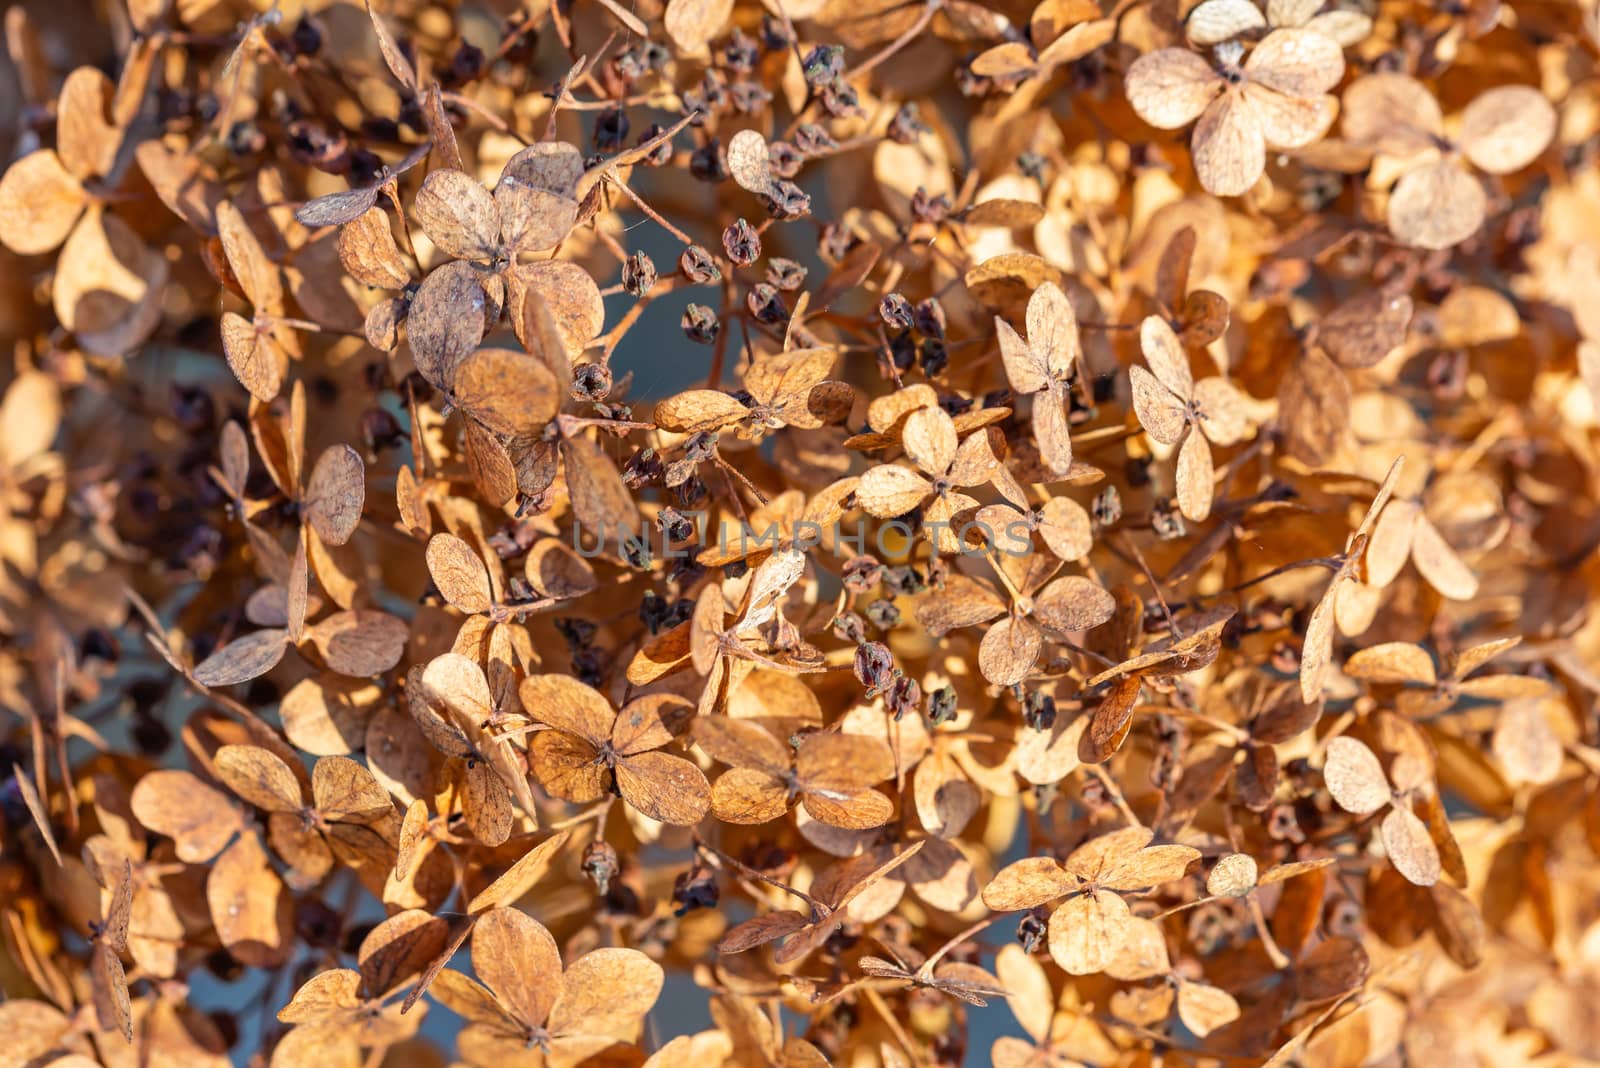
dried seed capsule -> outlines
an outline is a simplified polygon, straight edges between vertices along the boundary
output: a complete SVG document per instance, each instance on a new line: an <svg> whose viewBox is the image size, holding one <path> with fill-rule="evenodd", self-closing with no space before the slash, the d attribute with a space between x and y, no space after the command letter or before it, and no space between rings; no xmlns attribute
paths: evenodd
<svg viewBox="0 0 1600 1068"><path fill-rule="evenodd" d="M680 271L687 280L694 284L704 285L718 283L722 277L721 271L709 251L698 245L690 245L681 254L679 263Z"/></svg>
<svg viewBox="0 0 1600 1068"><path fill-rule="evenodd" d="M953 686L947 684L929 695L927 715L931 725L938 726L954 720L957 710L957 694Z"/></svg>
<svg viewBox="0 0 1600 1068"><path fill-rule="evenodd" d="M811 49L802 62L802 72L807 85L815 90L835 81L844 73L844 47L837 45L820 45Z"/></svg>
<svg viewBox="0 0 1600 1068"><path fill-rule="evenodd" d="M786 321L789 316L789 311L781 295L775 287L767 283L757 283L747 294L746 303L751 315L759 322L766 324L774 324Z"/></svg>
<svg viewBox="0 0 1600 1068"><path fill-rule="evenodd" d="M628 256L622 266L622 283L626 292L635 297L643 297L653 288L658 280L658 274L653 260L643 251L636 251Z"/></svg>
<svg viewBox="0 0 1600 1068"><path fill-rule="evenodd" d="M724 230L722 236L723 247L730 260L738 266L748 266L756 261L761 255L761 246L760 237L752 226L741 217Z"/></svg>
<svg viewBox="0 0 1600 1068"><path fill-rule="evenodd" d="M881 319L892 329L899 331L911 330L914 320L914 313L910 303L900 292L891 292L879 300L878 311Z"/></svg>
<svg viewBox="0 0 1600 1068"><path fill-rule="evenodd" d="M704 344L712 344L720 332L721 327L717 314L708 306L697 304L689 304L683 314L681 325L686 336L691 340Z"/></svg>
<svg viewBox="0 0 1600 1068"><path fill-rule="evenodd" d="M609 892L610 884L620 873L620 862L616 849L608 843L603 841L591 842L586 848L580 865L584 875L593 882L599 895L604 896Z"/></svg>

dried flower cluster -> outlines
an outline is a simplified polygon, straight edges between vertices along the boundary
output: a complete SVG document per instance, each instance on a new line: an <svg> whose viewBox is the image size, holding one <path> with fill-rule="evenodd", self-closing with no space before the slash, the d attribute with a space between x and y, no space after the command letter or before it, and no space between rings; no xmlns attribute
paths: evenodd
<svg viewBox="0 0 1600 1068"><path fill-rule="evenodd" d="M1600 143L1600 12L1593 3L1395 0L491 0L426 4L412 0L31 0L6 7L0 87L0 730L0 1066L647 1068L1575 1065L1600 1055Z"/></svg>

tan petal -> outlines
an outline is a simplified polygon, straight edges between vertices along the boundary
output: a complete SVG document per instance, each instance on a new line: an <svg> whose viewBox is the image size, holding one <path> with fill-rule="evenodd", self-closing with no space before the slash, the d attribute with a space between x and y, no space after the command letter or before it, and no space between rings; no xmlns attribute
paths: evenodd
<svg viewBox="0 0 1600 1068"><path fill-rule="evenodd" d="M1116 602L1112 595L1097 583L1083 576L1068 576L1051 581L1035 598L1035 617L1046 626L1060 632L1077 632L1090 630L1109 621L1116 612Z"/></svg>
<svg viewBox="0 0 1600 1068"><path fill-rule="evenodd" d="M1186 50L1169 48L1142 55L1129 67L1126 77L1126 93L1134 111L1147 123L1160 129L1175 129L1186 125L1198 118L1226 84L1202 57Z"/></svg>
<svg viewBox="0 0 1600 1068"><path fill-rule="evenodd" d="M1423 84L1406 74L1383 72L1364 76L1352 82L1343 95L1342 133L1347 140L1400 157L1413 155L1433 147L1437 137L1443 134L1443 118L1437 99Z"/></svg>
<svg viewBox="0 0 1600 1068"><path fill-rule="evenodd" d="M1243 399L1238 390L1228 381L1219 377L1208 377L1196 383L1194 395L1198 406L1200 427L1210 441L1222 446L1234 445L1249 435L1250 423Z"/></svg>
<svg viewBox="0 0 1600 1068"><path fill-rule="evenodd" d="M1002 360L1010 385L1016 392L1024 394L1036 393L1045 389L1049 382L1048 370L1044 360L1017 333L1005 320L996 316L995 327L1001 350Z"/></svg>
<svg viewBox="0 0 1600 1068"><path fill-rule="evenodd" d="M1459 140L1463 154L1478 168L1492 174L1507 174L1521 169L1534 161L1553 140L1557 127L1557 116L1554 108L1537 88L1525 85L1507 85L1488 90L1473 100L1462 113Z"/></svg>
<svg viewBox="0 0 1600 1068"><path fill-rule="evenodd" d="M1050 376L1058 380L1063 379L1070 373L1080 354L1080 348L1076 315L1065 294L1055 282L1046 281L1037 288L1029 299L1026 311L1026 323L1029 345L1042 357Z"/></svg>
<svg viewBox="0 0 1600 1068"><path fill-rule="evenodd" d="M1338 113L1337 99L1328 95L1309 97L1292 96L1258 85L1246 85L1244 92L1245 99L1255 117L1267 146L1279 150L1299 149L1321 140L1331 127Z"/></svg>
<svg viewBox="0 0 1600 1068"><path fill-rule="evenodd" d="M1253 49L1244 64L1244 70L1251 81L1292 96L1310 97L1329 92L1342 78L1344 71L1343 51L1337 42L1314 30L1295 28L1273 30Z"/></svg>
<svg viewBox="0 0 1600 1068"><path fill-rule="evenodd" d="M1172 393L1178 401L1185 401L1194 394L1194 384L1187 354L1169 323L1159 316L1152 315L1145 318L1140 325L1140 347L1151 372L1163 387Z"/></svg>
<svg viewBox="0 0 1600 1068"><path fill-rule="evenodd" d="M1408 642L1387 642L1358 650L1349 657L1344 666L1344 671L1349 677L1381 683L1422 683L1431 687L1437 682L1437 676L1433 660L1423 648Z"/></svg>
<svg viewBox="0 0 1600 1068"><path fill-rule="evenodd" d="M1059 476L1067 474L1072 468L1072 447L1066 413L1066 400L1061 389L1051 388L1036 395L1033 410L1033 429L1042 459L1052 473Z"/></svg>
<svg viewBox="0 0 1600 1068"><path fill-rule="evenodd" d="M1425 514L1419 513L1415 521L1412 542L1412 559L1423 576L1442 596L1454 600L1469 600L1476 595L1478 588L1477 578Z"/></svg>
<svg viewBox="0 0 1600 1068"><path fill-rule="evenodd" d="M1334 635L1334 595L1343 578L1336 576L1328 591L1319 600L1308 623L1302 647L1299 674L1300 691L1303 701L1308 704L1321 700L1331 658Z"/></svg>
<svg viewBox="0 0 1600 1068"><path fill-rule="evenodd" d="M1027 678L1038 658L1042 645L1042 634L1038 627L1027 619L1007 617L997 623L986 632L980 644L978 660L981 673L986 680L997 686L1013 686Z"/></svg>
<svg viewBox="0 0 1600 1068"><path fill-rule="evenodd" d="M750 409L729 395L715 390L693 389L664 400L655 407L653 419L657 426L669 431L690 434L713 430L740 422L751 415Z"/></svg>
<svg viewBox="0 0 1600 1068"><path fill-rule="evenodd" d="M1180 982L1177 992L1177 1010L1179 1018L1190 1031L1202 1038L1240 1017L1240 1007L1233 997L1219 988L1199 983Z"/></svg>
<svg viewBox="0 0 1600 1068"><path fill-rule="evenodd" d="M1438 850L1429 833L1427 825L1404 804L1396 804L1383 820L1380 829L1386 853L1397 871L1410 882L1419 886L1431 886L1438 881L1441 873L1441 862Z"/></svg>
<svg viewBox="0 0 1600 1068"><path fill-rule="evenodd" d="M1265 139L1256 111L1239 91L1228 91L1219 96L1205 111L1195 128L1191 146L1195 170L1203 189L1216 196L1239 196L1250 190L1260 178L1265 168Z"/></svg>
<svg viewBox="0 0 1600 1068"><path fill-rule="evenodd" d="M1175 444L1183 435L1187 424L1186 413L1178 398L1141 365L1133 365L1129 370L1133 404L1139 423L1154 440L1167 445Z"/></svg>
<svg viewBox="0 0 1600 1068"><path fill-rule="evenodd" d="M194 668L194 679L204 686L216 687L237 685L257 678L272 670L281 661L287 645L287 633L278 629L265 629L251 633L224 646Z"/></svg>
<svg viewBox="0 0 1600 1068"><path fill-rule="evenodd" d="M807 792L802 795L802 803L807 813L817 820L830 826L854 830L865 830L882 826L895 817L894 803L885 795L875 790L864 790L852 794L837 796Z"/></svg>
<svg viewBox="0 0 1600 1068"><path fill-rule="evenodd" d="M574 961L567 971L562 995L550 1013L549 1028L557 1034L606 1034L635 1025L654 1005L665 981L662 967L637 950L616 948L594 950Z"/></svg>
<svg viewBox="0 0 1600 1068"><path fill-rule="evenodd" d="M1474 235L1481 225L1487 208L1487 196L1477 178L1453 160L1443 159L1410 170L1396 184L1390 195L1387 211L1387 220L1391 233L1402 242L1421 249L1437 250L1449 248Z"/></svg>
<svg viewBox="0 0 1600 1068"><path fill-rule="evenodd" d="M1176 474L1176 494L1181 513L1191 521L1200 522L1209 516L1212 505L1215 475L1209 447L1203 434L1196 430L1187 435L1179 452Z"/></svg>
<svg viewBox="0 0 1600 1068"><path fill-rule="evenodd" d="M722 32L733 12L734 0L668 0L664 14L663 27L675 46L685 53L696 53Z"/></svg>
<svg viewBox="0 0 1600 1068"><path fill-rule="evenodd" d="M479 348L461 361L454 378L456 403L495 434L512 439L535 436L556 416L561 400L555 379L543 362L524 353L497 347Z"/></svg>
<svg viewBox="0 0 1600 1068"><path fill-rule="evenodd" d="M608 792L612 775L600 757L598 749L583 739L559 730L547 730L532 735L528 742L528 758L533 777L551 793L566 800L581 804L599 799Z"/></svg>
<svg viewBox="0 0 1600 1068"><path fill-rule="evenodd" d="M1048 927L1050 956L1070 975L1088 975L1102 971L1114 959L1128 937L1131 914L1125 901L1114 893L1088 893L1070 899L1052 913Z"/></svg>
<svg viewBox="0 0 1600 1068"><path fill-rule="evenodd" d="M1336 803L1347 812L1364 815L1374 812L1390 801L1390 786L1376 755L1364 743L1342 734L1328 743L1323 771L1324 779Z"/></svg>
<svg viewBox="0 0 1600 1068"><path fill-rule="evenodd" d="M893 777L896 769L893 751L884 740L864 735L819 732L807 736L796 756L796 775L803 789L816 793L849 794Z"/></svg>
<svg viewBox="0 0 1600 1068"><path fill-rule="evenodd" d="M435 387L452 392L456 367L482 342L489 302L476 269L466 261L452 261L433 270L424 278L412 302L406 321L407 335L418 372Z"/></svg>
<svg viewBox="0 0 1600 1068"><path fill-rule="evenodd" d="M939 407L917 409L907 418L902 431L902 444L908 457L925 473L934 477L943 477L953 464L958 444L955 427L949 415Z"/></svg>
<svg viewBox="0 0 1600 1068"><path fill-rule="evenodd" d="M917 508L932 491L932 485L918 473L906 467L895 465L880 465L869 469L862 477L857 488L857 499L864 511L878 518L892 518L907 514Z"/></svg>
<svg viewBox="0 0 1600 1068"><path fill-rule="evenodd" d="M1265 29L1266 19L1261 10L1252 0L1205 0L1191 11L1185 21L1185 33L1191 43L1203 46L1215 45L1254 30ZM1274 25L1286 25L1281 20L1274 20Z"/></svg>
<svg viewBox="0 0 1600 1068"><path fill-rule="evenodd" d="M54 249L66 239L82 213L87 197L78 181L65 169L56 153L49 149L39 149L13 163L0 178L0 242L20 255L38 255Z"/></svg>
<svg viewBox="0 0 1600 1068"><path fill-rule="evenodd" d="M1181 845L1159 845L1146 847L1130 857L1116 864L1100 877L1100 884L1108 889L1122 891L1143 890L1182 878L1188 869L1201 855L1198 849Z"/></svg>
<svg viewBox="0 0 1600 1068"><path fill-rule="evenodd" d="M1368 584L1381 589L1394 581L1410 557L1417 523L1421 516L1421 507L1414 501L1396 499L1390 501L1379 515L1367 547L1365 562Z"/></svg>

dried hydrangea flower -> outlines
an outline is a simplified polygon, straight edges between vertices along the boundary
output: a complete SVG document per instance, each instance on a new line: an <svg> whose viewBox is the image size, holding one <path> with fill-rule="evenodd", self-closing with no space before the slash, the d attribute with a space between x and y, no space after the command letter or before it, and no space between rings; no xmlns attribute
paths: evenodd
<svg viewBox="0 0 1600 1068"><path fill-rule="evenodd" d="M1313 29L1276 29L1260 41L1245 58L1243 48L1235 42L1222 43L1214 51L1214 63L1183 49L1167 48L1138 57L1127 73L1127 96L1138 116L1159 129L1178 129L1198 120L1192 143L1195 172L1203 188L1217 196L1238 196L1252 189L1265 169L1266 149L1287 150L1306 148L1327 133L1337 112L1337 101L1328 95L1344 74L1344 59L1338 43Z"/></svg>

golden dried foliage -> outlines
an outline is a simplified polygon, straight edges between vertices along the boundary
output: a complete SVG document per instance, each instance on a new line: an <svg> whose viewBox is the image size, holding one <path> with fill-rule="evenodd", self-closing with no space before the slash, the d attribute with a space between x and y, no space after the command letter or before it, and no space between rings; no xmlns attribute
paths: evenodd
<svg viewBox="0 0 1600 1068"><path fill-rule="evenodd" d="M1593 4L1424 4L1409 0L871 0L587 0L517 3L22 0L5 8L0 101L0 808L0 1066L655 1068L1572 1065L1600 1063L1600 705L1600 16Z"/></svg>

